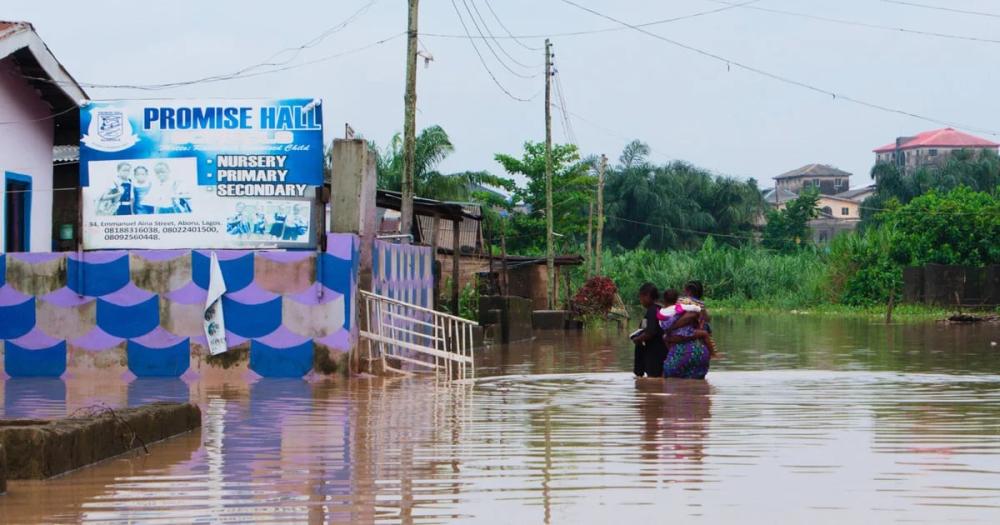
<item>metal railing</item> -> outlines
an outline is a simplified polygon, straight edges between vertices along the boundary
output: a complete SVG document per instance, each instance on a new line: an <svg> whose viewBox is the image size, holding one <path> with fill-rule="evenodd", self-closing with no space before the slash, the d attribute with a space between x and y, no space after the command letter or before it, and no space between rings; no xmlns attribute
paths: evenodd
<svg viewBox="0 0 1000 525"><path fill-rule="evenodd" d="M381 360L384 369L405 373L418 370L431 370L450 379L475 379L473 329L476 323L466 319L361 290L367 322L360 334L367 342L369 360Z"/></svg>

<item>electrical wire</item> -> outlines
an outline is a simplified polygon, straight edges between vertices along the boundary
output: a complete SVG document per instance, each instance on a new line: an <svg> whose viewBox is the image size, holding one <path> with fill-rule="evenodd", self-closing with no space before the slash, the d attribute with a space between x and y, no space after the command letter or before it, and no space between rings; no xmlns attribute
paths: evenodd
<svg viewBox="0 0 1000 525"><path fill-rule="evenodd" d="M260 71L253 71L241 74L222 75L191 80L157 84L136 85L132 84L102 84L83 82L76 83L83 87L99 89L129 89L145 91L157 91L199 84L207 84L262 76L304 67L364 51L391 41L406 35L406 32L401 32L367 44L341 52L328 55L307 61ZM26 79L60 85L70 84L70 82L60 81L42 77L25 76Z"/></svg>
<svg viewBox="0 0 1000 525"><path fill-rule="evenodd" d="M475 16L469 6L467 0L461 0L477 33L484 38L483 42L500 65L506 69L511 74L519 78L526 79L531 79L536 78L543 73L537 73L533 75L526 75L516 71L503 60L494 48L490 41L490 37L486 37Z"/></svg>
<svg viewBox="0 0 1000 525"><path fill-rule="evenodd" d="M33 119L29 119L17 121L0 121L0 125L14 125L28 123L40 122L50 120L78 109L75 105L44 117Z"/></svg>
<svg viewBox="0 0 1000 525"><path fill-rule="evenodd" d="M553 104L555 108L575 119L581 121L602 132L606 135L622 141L626 145L632 142L635 138L626 136L609 129L578 114L570 111L557 104ZM669 162L676 160L665 154L654 149L647 144L650 153L656 154Z"/></svg>
<svg viewBox="0 0 1000 525"><path fill-rule="evenodd" d="M918 30L840 19L805 13L771 8L755 5L741 5L740 8L802 18L844 25L926 36L938 38L951 39L996 44L1000 44L1000 40L994 39L952 34ZM725 5L733 5L730 1L710 0Z"/></svg>
<svg viewBox="0 0 1000 525"><path fill-rule="evenodd" d="M542 67L542 64L527 65L519 61L509 53L506 49L496 37L490 28L478 7L475 0L468 0L467 5L471 4L472 8L475 12L477 16L482 23L484 28L492 41L496 44L497 48L515 64L523 68L531 70Z"/></svg>
<svg viewBox="0 0 1000 525"><path fill-rule="evenodd" d="M501 28L505 31L509 38L513 39L516 43L525 49L531 51L543 51L545 47L533 47L526 44L519 38L512 33L503 22L502 20L495 11L492 6L490 0L483 0L488 9Z"/></svg>
<svg viewBox="0 0 1000 525"><path fill-rule="evenodd" d="M964 14L996 18L1000 18L1000 14L959 9L919 3L901 0L882 0L883 2L927 9L943 11Z"/></svg>
<svg viewBox="0 0 1000 525"><path fill-rule="evenodd" d="M260 67L271 66L279 66L286 65L294 60L302 51L316 46L323 42L328 37L342 30L362 16L375 4L380 0L371 0L341 22L327 29L312 39L298 46L283 49L276 52L262 62L246 67L232 74L239 74L247 72ZM281 62L270 62L283 54L291 52L291 56Z"/></svg>
<svg viewBox="0 0 1000 525"><path fill-rule="evenodd" d="M455 0L450 0L457 16L480 62L496 86L505 94L510 98L518 102L530 102L537 94L529 98L525 98L519 97L511 93L497 78L488 65L471 35L468 28Z"/></svg>
<svg viewBox="0 0 1000 525"><path fill-rule="evenodd" d="M1000 131L982 128L944 120L868 101L840 93L762 69L688 44L662 36L577 3L572 0L559 0L564 3L594 15L617 23L672 45L720 62L726 64L727 68L731 66L783 83L852 103L861 106L889 113L907 116L920 120L950 127L996 136L1000 135Z"/></svg>
<svg viewBox="0 0 1000 525"><path fill-rule="evenodd" d="M567 112L565 111L560 111L562 125L564 133L568 142L575 145L578 144L577 139ZM558 105L561 109L566 107L566 102L564 93L564 89L561 82L561 73L557 68L554 75L555 81L555 89L558 101Z"/></svg>
<svg viewBox="0 0 1000 525"><path fill-rule="evenodd" d="M580 36L621 31L628 29L627 27L610 27L604 28L557 33L539 34L499 36L494 38L511 39L524 39L547 38ZM636 27L647 27L665 24L699 17L735 9L742 6L755 3L760 0L750 0L745 2L679 16L657 20L636 25ZM442 38L475 39L484 39L487 37L474 37L470 34L422 33L423 36ZM536 48L540 50L545 48Z"/></svg>

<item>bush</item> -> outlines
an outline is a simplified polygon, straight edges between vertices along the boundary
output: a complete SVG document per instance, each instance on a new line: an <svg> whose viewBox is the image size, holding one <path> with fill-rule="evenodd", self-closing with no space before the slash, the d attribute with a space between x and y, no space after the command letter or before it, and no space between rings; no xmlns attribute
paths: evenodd
<svg viewBox="0 0 1000 525"><path fill-rule="evenodd" d="M829 260L828 279L833 301L854 306L869 306L887 303L891 294L898 299L902 291L902 270L899 261L899 248L898 237L892 229L885 227L878 227L864 232L837 236L831 244Z"/></svg>
<svg viewBox="0 0 1000 525"><path fill-rule="evenodd" d="M606 317L614 306L618 288L611 279L606 277L597 276L588 279L573 298L572 303L574 311L583 317Z"/></svg>

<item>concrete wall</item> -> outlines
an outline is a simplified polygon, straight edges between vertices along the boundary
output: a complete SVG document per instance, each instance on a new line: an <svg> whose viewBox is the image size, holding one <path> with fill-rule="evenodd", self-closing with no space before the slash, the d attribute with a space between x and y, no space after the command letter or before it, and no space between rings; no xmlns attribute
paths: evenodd
<svg viewBox="0 0 1000 525"><path fill-rule="evenodd" d="M10 377L59 377L69 374L130 374L137 377L169 377L236 374L270 377L302 377L311 373L329 373L346 368L346 356L356 341L356 298L359 250L358 237L348 234L329 234L326 252L217 250L228 291L222 298L229 351L217 357L208 356L202 323L211 251L168 250L83 252L0 255L0 338L3 342L3 372Z"/></svg>
<svg viewBox="0 0 1000 525"><path fill-rule="evenodd" d="M51 250L52 210L52 151L54 134L53 120L44 118L50 116L52 111L35 90L20 75L10 57L0 60L0 122L19 122L15 124L0 125L0 185L6 193L6 171L31 177L33 191L31 195L30 252L47 252ZM5 235L6 199L0 199L0 252L6 245Z"/></svg>

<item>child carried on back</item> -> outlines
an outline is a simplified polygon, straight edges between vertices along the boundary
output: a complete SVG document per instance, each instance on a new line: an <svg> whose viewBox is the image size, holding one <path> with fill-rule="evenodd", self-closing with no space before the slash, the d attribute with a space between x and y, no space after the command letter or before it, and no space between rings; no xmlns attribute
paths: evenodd
<svg viewBox="0 0 1000 525"><path fill-rule="evenodd" d="M703 304L698 298L694 297L696 290L689 290L686 286L685 291L687 295L681 297L675 289L667 289L663 294L663 302L665 306L658 311L657 318L660 326L664 333L669 333L674 323L687 312L698 313L698 322L694 325L689 325L678 329L676 335L689 336L694 336L696 331L706 334L701 338L712 357L716 357L716 347L709 328L707 328L708 316Z"/></svg>

